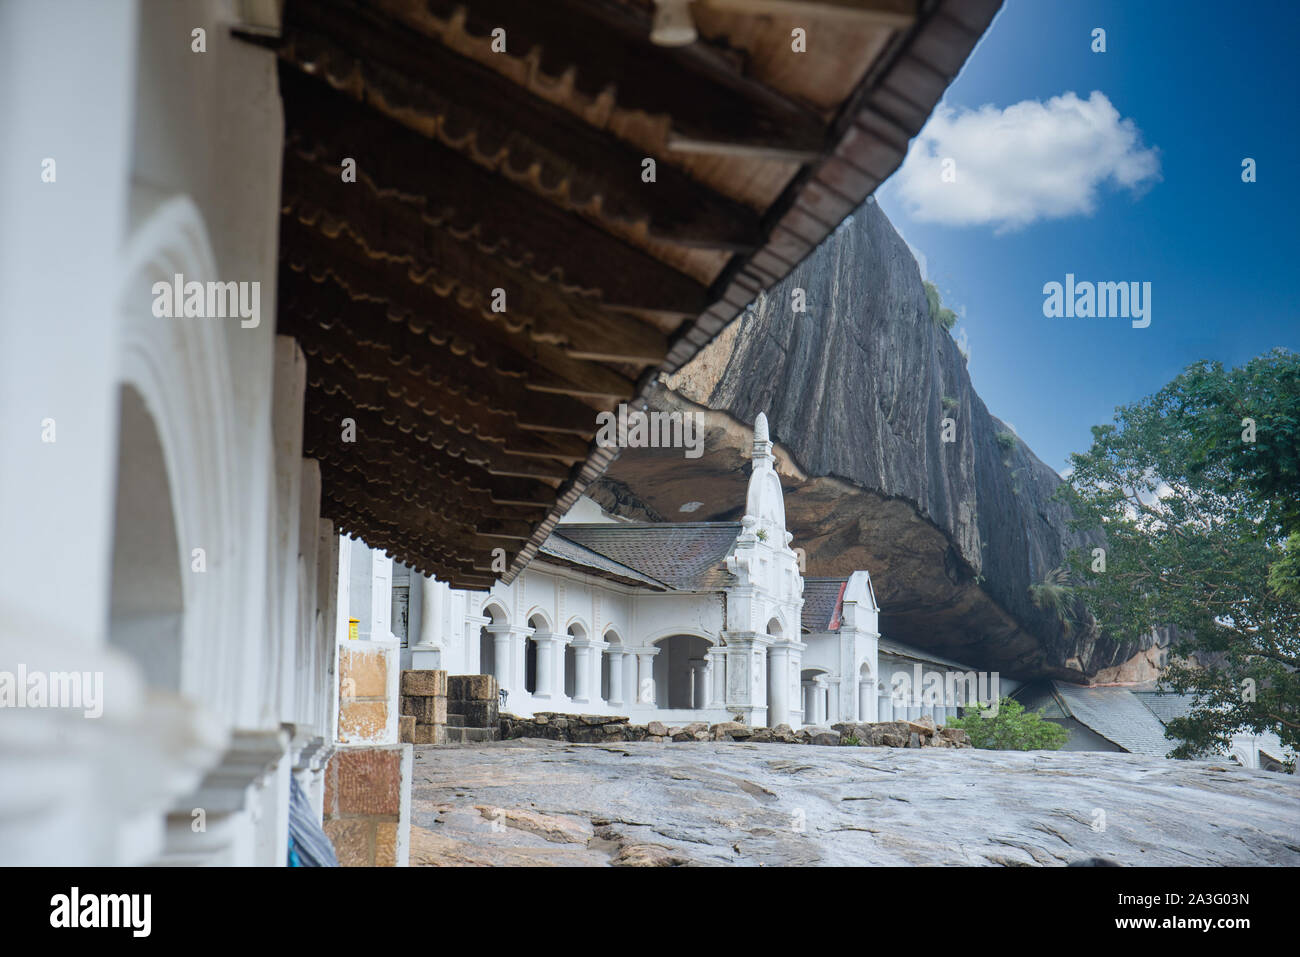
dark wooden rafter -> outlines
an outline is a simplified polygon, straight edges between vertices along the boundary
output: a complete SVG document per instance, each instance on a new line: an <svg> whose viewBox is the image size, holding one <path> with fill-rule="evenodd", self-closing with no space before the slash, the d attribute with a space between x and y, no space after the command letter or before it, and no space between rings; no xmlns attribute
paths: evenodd
<svg viewBox="0 0 1300 957"><path fill-rule="evenodd" d="M441 520L419 504L401 495L358 482L356 478L338 470L323 473L323 485L330 496L347 505L352 512L370 514L374 526L383 528L396 535L409 535L409 543L417 545L422 556L465 568L479 560L477 556L491 553L498 548L512 558L518 551L520 542L493 536L480 535L475 526Z"/></svg>
<svg viewBox="0 0 1300 957"><path fill-rule="evenodd" d="M504 506L508 502L543 491L535 482L553 488L560 483L553 478L505 473L485 467L483 463L435 454L438 450L427 445L417 437L381 433L375 418L364 413L350 416L358 423L356 443L340 441L339 430L333 427L348 410L328 401L328 397L312 394L310 401L313 412L324 418L323 424L307 429L307 440L314 456L346 467L363 467L368 464L385 471L385 476L399 484L407 480L429 484L438 491L426 495L427 502L452 502L459 499L477 508L495 505L502 508L482 513L498 518L529 517ZM540 507L535 504L519 505L525 512Z"/></svg>
<svg viewBox="0 0 1300 957"><path fill-rule="evenodd" d="M881 24L901 28L910 27L915 21L921 0L696 0L705 6L754 15L789 15Z"/></svg>
<svg viewBox="0 0 1300 957"><path fill-rule="evenodd" d="M998 8L1000 0L695 0L718 23L740 23L741 46L721 50L706 40L675 50L650 43L650 4L632 0L287 0L280 41L258 40L278 50L286 120L281 219L280 331L298 337L309 359L304 454L320 460L323 515L417 570L472 589L512 580L536 554L560 518L617 453L594 442L598 412L646 394L658 374L678 369L761 292L785 276L900 164L908 145ZM848 24L871 44L872 63L845 53L857 84L818 99L820 113L754 78L782 84L790 69L769 53L784 46L785 18L808 15L813 32ZM705 187L688 170L726 185L734 172L753 208ZM507 29L507 61L491 62L484 38L499 25ZM642 162L655 142L657 182L641 181ZM792 176L784 161L762 168L766 156L807 160ZM357 181L344 183L340 174L344 157L357 161ZM357 442L342 442L341 419L357 423ZM492 311L492 292L505 289L507 310ZM808 78L784 85L813 96ZM742 57L770 57L751 73ZM731 251L725 268L717 255L688 247ZM715 154L693 158L676 155L683 147ZM503 548L508 570L492 559Z"/></svg>
<svg viewBox="0 0 1300 957"><path fill-rule="evenodd" d="M528 269L533 277L599 300L605 306L693 316L707 306L707 289L684 274L532 192L490 172L451 149L359 104L356 100L286 65L281 68L281 87L293 125L286 132L286 149L326 168L338 182L342 157L355 158L359 180L369 182L385 199L409 207L426 222L477 243L482 252L502 255L511 265Z"/></svg>
<svg viewBox="0 0 1300 957"><path fill-rule="evenodd" d="M370 259L388 270L394 278L404 274L408 282L475 306L485 318L500 316L500 321L527 328L531 337L562 345L574 357L616 361L627 360L655 365L668 352L665 336L639 319L602 310L598 304L572 297L530 279L525 271L480 253L470 244L428 226L396 204L380 206L368 185L342 183L315 166L289 154L285 160L285 193L282 199L285 215L317 230L337 244L355 246L344 255ZM366 223L366 208L378 211L379 222ZM504 311L493 309L499 289Z"/></svg>
<svg viewBox="0 0 1300 957"><path fill-rule="evenodd" d="M410 490L385 479L358 471L335 467L331 474L332 488L337 492L344 493L357 501L377 505L385 503L392 509L406 509L408 514L403 518L412 532L475 539L480 539L478 547L488 550L498 547L508 548L510 541L515 541L518 548L518 540L496 536L480 536L475 522L449 515L420 496L411 494Z"/></svg>
<svg viewBox="0 0 1300 957"><path fill-rule="evenodd" d="M651 43L652 14L645 6L613 0L472 0L378 0L379 8L411 25L425 22L428 13L448 22L459 15L468 34L488 37L495 28L507 27L505 55L522 57L535 54L540 71L548 77L569 79L576 90L593 98L609 90L620 108L664 115L671 121L670 147L702 151L741 152L803 162L820 156L826 145L827 123L817 113L744 74L733 55L700 42L680 47L664 47Z"/></svg>
<svg viewBox="0 0 1300 957"><path fill-rule="evenodd" d="M723 248L750 249L761 240L756 212L709 190L669 163L659 163L657 180L649 190L640 177L645 154L557 106L542 101L491 70L443 48L431 57L428 41L413 31L395 31L386 19L347 0L328 0L321 4L294 3L287 7L283 56L308 73L322 73L336 87L359 93L366 103L415 128L437 128L443 141L473 156L480 163L531 186L570 209L588 209L629 224L646 224L651 235L675 241Z"/></svg>
<svg viewBox="0 0 1300 957"><path fill-rule="evenodd" d="M326 287L286 267L280 271L283 293L279 330L298 339L306 352L330 364L341 362L360 377L380 381L407 404L430 411L443 407L443 396L453 399L447 407L480 406L490 414L506 417L499 425L531 432L557 432L586 437L591 434L595 411L588 405L561 395L528 392L521 376L478 364L448 349L411 336L415 342L409 349L396 350L389 344L361 340L339 312L325 312L322 303L331 293L345 299L336 287Z"/></svg>
<svg viewBox="0 0 1300 957"><path fill-rule="evenodd" d="M465 583L467 576L481 575L471 559L457 558L444 549L435 537L421 535L411 536L401 530L401 522L395 522L365 506L355 504L346 497L337 494L323 481L322 508L334 516L340 532L363 538L370 546L398 554L414 552L422 556L420 560L412 559L411 563L422 574L434 575L443 580L460 582L459 587L475 587Z"/></svg>
<svg viewBox="0 0 1300 957"><path fill-rule="evenodd" d="M395 433L413 436L440 452L447 461L459 460L482 469L486 474L519 475L531 459L542 461L563 456L560 461L572 460L573 453L581 443L574 440L567 449L555 447L561 444L552 437L547 441L525 434L513 434L508 441L488 439L462 427L457 420L447 421L440 415L430 415L387 396L382 386L362 380L345 368L309 360L308 385L334 401L330 403L340 418L353 417L359 424L365 417L371 424L370 435L376 439L392 438ZM544 469L545 477L549 477L549 469Z"/></svg>
<svg viewBox="0 0 1300 957"><path fill-rule="evenodd" d="M391 354L423 354L424 342L448 349L453 355L464 356L467 363L489 369L502 376L523 379L526 388L540 393L583 397L606 405L632 396L635 390L632 381L601 365L570 357L559 347L528 340L526 336L508 331L502 323L480 322L452 301L425 297L418 310L407 301L397 302L385 291L366 293L355 271L324 256L328 248L291 223L282 223L282 232L309 239L293 249L281 242L288 277L285 288L300 296L299 308L322 324L331 323L331 316L347 323L355 341L388 348ZM314 295L291 277L301 276L317 288Z"/></svg>

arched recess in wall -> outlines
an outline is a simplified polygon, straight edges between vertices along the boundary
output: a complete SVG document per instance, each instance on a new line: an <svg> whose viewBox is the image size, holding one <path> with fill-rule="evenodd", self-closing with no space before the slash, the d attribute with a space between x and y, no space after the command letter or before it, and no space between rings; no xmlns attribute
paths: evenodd
<svg viewBox="0 0 1300 957"><path fill-rule="evenodd" d="M109 643L135 660L149 688L175 693L180 693L185 603L182 567L188 564L179 550L170 484L160 438L153 418L136 388L123 385L119 390L118 441L110 599Z"/></svg>
<svg viewBox="0 0 1300 957"><path fill-rule="evenodd" d="M249 660L260 660L260 632L240 617L240 611L256 604L246 599L257 585L257 562L240 561L237 518L243 512L236 477L246 474L237 446L236 401L226 342L229 320L154 316L154 283L171 282L178 273L188 282L219 279L202 217L187 196L166 198L137 186L132 195L133 218L138 224L125 248L117 295L119 327L118 369L122 403L118 494L119 520L144 507L137 481L168 490L173 521L171 542L159 542L159 550L169 550L178 570L180 598L174 660L142 666L151 682L157 680L233 722L256 715L248 688L257 687L245 670ZM136 475L135 454L150 443L164 475L144 479ZM120 523L114 533L114 552L132 553L144 546L140 535ZM127 581L115 567L114 602L123 615L132 601ZM166 615L178 604L174 596L160 600L155 610ZM166 536L157 514L151 535ZM232 654L229 645L243 637L242 653Z"/></svg>
<svg viewBox="0 0 1300 957"><path fill-rule="evenodd" d="M574 642L583 642L587 640L588 632L585 626L579 621L575 621L567 628L567 633L571 640L564 645L563 686L564 694L570 698L576 697L577 679L577 653L574 647Z"/></svg>
<svg viewBox="0 0 1300 957"><path fill-rule="evenodd" d="M709 639L697 635L677 633L664 636L651 643L660 650L653 663L655 682L654 700L660 708L699 710L707 706L708 691L705 679L705 666L712 643Z"/></svg>
<svg viewBox="0 0 1300 957"><path fill-rule="evenodd" d="M525 690L530 694L536 694L538 690L538 645L530 634L524 641L524 682ZM537 612L528 619L529 627L533 629L534 633L543 634L549 634L551 630L549 621L544 614ZM550 694L550 688L542 689L546 693Z"/></svg>
<svg viewBox="0 0 1300 957"><path fill-rule="evenodd" d="M789 683L789 677L785 670L778 666L778 654L784 654L774 647L769 646L766 657L767 663L766 681L767 685L767 701L769 706L768 725L772 726L790 722L790 715L785 713L779 714L772 710L774 703L781 700L781 689L777 683ZM779 616L772 616L766 627L766 634L774 640L774 644L784 638L784 629Z"/></svg>
<svg viewBox="0 0 1300 957"><path fill-rule="evenodd" d="M830 673L824 667L803 668L800 674L801 700L804 724L816 724L826 720L829 702L827 689L822 679Z"/></svg>
<svg viewBox="0 0 1300 957"><path fill-rule="evenodd" d="M876 703L876 690L874 676L868 661L862 661L858 671L857 691L858 699L858 721L870 721L873 708Z"/></svg>
<svg viewBox="0 0 1300 957"><path fill-rule="evenodd" d="M479 674L495 675L495 637L488 629L488 625L480 627L479 644ZM509 623L507 613L502 605L493 599L489 599L482 609L481 616L489 618L492 625L505 625Z"/></svg>

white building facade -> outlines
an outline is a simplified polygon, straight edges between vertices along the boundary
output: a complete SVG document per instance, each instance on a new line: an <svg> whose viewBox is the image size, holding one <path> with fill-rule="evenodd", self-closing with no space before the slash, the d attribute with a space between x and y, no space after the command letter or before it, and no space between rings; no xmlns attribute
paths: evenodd
<svg viewBox="0 0 1300 957"><path fill-rule="evenodd" d="M301 455L305 360L294 341L275 334L276 258L283 121L274 54L233 39L229 2L207 0L185 4L0 4L0 50L18 82L2 109L7 148L0 152L0 409L6 463L0 470L0 514L11 551L0 578L0 686L10 682L0 723L0 861L8 865L286 864L292 777L320 811L333 691L337 534L320 515L320 469ZM260 291L259 321L157 315L153 284L181 274L186 282L245 284ZM73 707L13 697L58 674L75 683ZM193 31L205 33L206 53L193 51Z"/></svg>
<svg viewBox="0 0 1300 957"><path fill-rule="evenodd" d="M859 570L846 579L804 579L786 527L782 488L776 473L766 418L759 414L744 516L734 523L638 524L612 518L584 498L557 528L529 569L511 583L484 593L458 591L428 578L423 582L417 637L410 641L410 667L495 675L506 694L505 710L524 716L543 711L626 715L636 722L657 720L672 724L738 719L755 726L827 725L842 721L874 721L889 703L890 685L879 685L879 609L868 572ZM899 716L946 716L943 708L900 706ZM926 658L929 669L946 667Z"/></svg>

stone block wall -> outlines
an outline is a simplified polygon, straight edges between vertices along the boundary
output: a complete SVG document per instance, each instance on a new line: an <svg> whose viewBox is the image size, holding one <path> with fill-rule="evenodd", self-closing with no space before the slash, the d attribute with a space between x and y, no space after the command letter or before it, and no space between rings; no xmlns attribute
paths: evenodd
<svg viewBox="0 0 1300 957"><path fill-rule="evenodd" d="M398 682L400 663L400 647L397 641L348 641L339 642L339 702L337 739L340 744L397 744L399 739Z"/></svg>
<svg viewBox="0 0 1300 957"><path fill-rule="evenodd" d="M827 745L856 745L872 747L918 747L971 748L969 735L962 729L938 727L932 719L876 723L841 723L830 728L803 728L795 730L785 723L772 728L750 726L733 721L715 723L695 722L680 726L669 726L655 720L643 725L632 725L627 717L539 712L530 717L520 717L508 713L500 715L500 739L505 740L528 737L584 743L627 741L674 742L736 741L763 743Z"/></svg>
<svg viewBox="0 0 1300 957"><path fill-rule="evenodd" d="M412 766L412 747L408 744L380 746L344 746L335 751L326 768L323 828L333 844L341 866L407 866L409 861L410 801Z"/></svg>
<svg viewBox="0 0 1300 957"><path fill-rule="evenodd" d="M448 708L448 674L441 670L406 670L401 673L401 741L413 744L440 744L445 742Z"/></svg>
<svg viewBox="0 0 1300 957"><path fill-rule="evenodd" d="M499 692L496 678L491 675L455 675L449 677L447 687L448 699L447 706L450 713L464 716L463 726L471 728L497 728L499 721Z"/></svg>

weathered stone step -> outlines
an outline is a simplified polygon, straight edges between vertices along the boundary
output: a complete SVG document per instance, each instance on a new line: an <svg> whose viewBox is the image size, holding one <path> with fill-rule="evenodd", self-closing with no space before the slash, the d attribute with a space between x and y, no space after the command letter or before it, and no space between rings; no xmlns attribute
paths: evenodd
<svg viewBox="0 0 1300 957"><path fill-rule="evenodd" d="M447 715L445 724L449 727L465 727L465 716L462 714L454 713L449 711Z"/></svg>
<svg viewBox="0 0 1300 957"><path fill-rule="evenodd" d="M448 726L445 730L445 741L449 744L459 744L480 743L499 740L499 730L495 728L458 727Z"/></svg>

